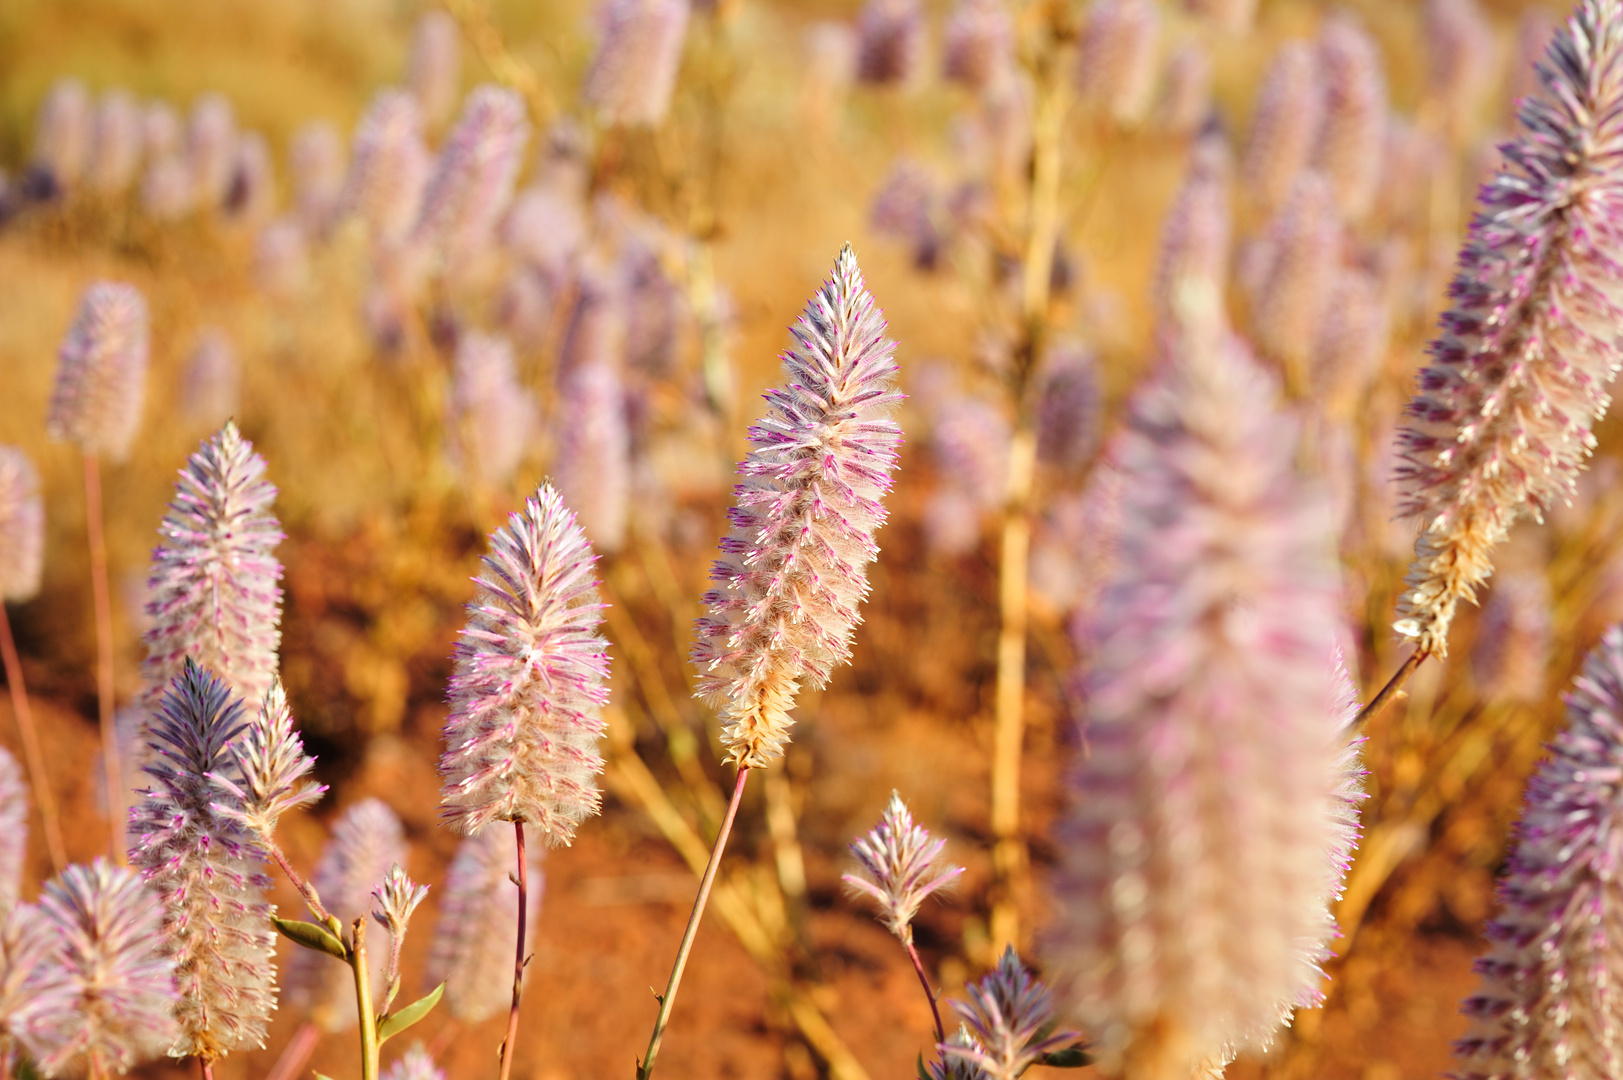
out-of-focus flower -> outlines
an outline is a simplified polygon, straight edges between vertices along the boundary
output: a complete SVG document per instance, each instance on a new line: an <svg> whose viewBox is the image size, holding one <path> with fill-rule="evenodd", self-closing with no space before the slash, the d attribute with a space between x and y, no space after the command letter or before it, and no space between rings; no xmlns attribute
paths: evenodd
<svg viewBox="0 0 1623 1080"><path fill-rule="evenodd" d="M1188 1059L1167 1067L1184 1068L1268 1041L1291 1007L1318 992L1318 961L1330 931L1325 883L1341 842L1344 733L1337 728L1329 655L1341 632L1330 513L1320 493L1296 474L1297 423L1278 406L1275 384L1222 328L1214 294L1189 296L1161 372L1136 394L1110 459L1123 475L1111 576L1078 642L1091 657L1085 704L1090 752L1074 764L1070 784L1077 796L1058 834L1062 863L1052 891L1058 914L1046 950L1071 1014L1096 1036L1107 1064L1147 1032L1163 1027L1180 1032Z"/></svg>
<svg viewBox="0 0 1623 1080"><path fill-rule="evenodd" d="M432 1057L421 1043L413 1043L405 1053L384 1071L382 1080L445 1080L445 1072L436 1065Z"/></svg>
<svg viewBox="0 0 1623 1080"><path fill-rule="evenodd" d="M372 889L386 877L391 866L406 861L407 847L401 822L386 804L373 797L351 805L334 824L331 838L317 864L311 881L324 906L346 925L372 911ZM306 1012L312 1023L329 1034L347 1030L358 1024L354 980L349 970L321 952L295 948L286 970L286 1000L290 1006ZM370 983L374 1005L382 1003L389 950L380 940L370 939L367 948Z"/></svg>
<svg viewBox="0 0 1623 1080"><path fill-rule="evenodd" d="M1375 42L1349 15L1337 14L1328 19L1319 37L1318 50L1324 89L1324 114L1312 160L1313 168L1329 180L1342 219L1360 221L1373 207L1382 170L1381 153L1384 144L1387 119L1387 96L1379 49Z"/></svg>
<svg viewBox="0 0 1623 1080"><path fill-rule="evenodd" d="M716 587L703 597L709 612L698 620L693 658L700 671L699 691L719 708L727 756L740 767L762 767L781 754L792 722L789 713L801 683L824 686L834 665L848 660L860 602L868 592L866 565L878 556L874 534L886 516L882 500L891 485L902 432L889 415L900 398L893 388L897 370L883 320L848 245L838 256L832 276L812 299L793 331L796 344L782 355L787 382L766 395L773 412L749 431L754 448L740 466L730 531L720 544L724 555L711 569Z"/></svg>
<svg viewBox="0 0 1623 1080"><path fill-rule="evenodd" d="M1153 102L1157 76L1161 26L1159 9L1152 0L1099 0L1089 9L1078 51L1078 86L1080 98L1119 124L1131 126L1142 122Z"/></svg>
<svg viewBox="0 0 1623 1080"><path fill-rule="evenodd" d="M337 130L326 121L315 121L304 125L294 134L289 150L290 177L292 185L294 207L301 225L313 235L320 235L332 224L343 193L346 164L345 149Z"/></svg>
<svg viewBox="0 0 1623 1080"><path fill-rule="evenodd" d="M1299 174L1306 167L1318 141L1324 106L1324 90L1321 79L1321 62L1316 50L1308 43L1294 40L1283 43L1264 75L1253 111L1241 166L1241 177L1246 194L1264 211L1273 211L1292 192Z"/></svg>
<svg viewBox="0 0 1623 1080"><path fill-rule="evenodd" d="M1062 474L1077 475L1086 467L1097 440L1101 402L1095 366L1092 355L1074 341L1054 344L1039 373L1034 386L1038 461Z"/></svg>
<svg viewBox="0 0 1623 1080"><path fill-rule="evenodd" d="M1290 197L1269 230L1269 266L1255 303L1255 319L1258 343L1265 352L1284 363L1293 380L1292 389L1296 394L1305 390L1308 371L1336 278L1342 246L1342 231L1331 184L1318 172L1304 172L1298 178Z"/></svg>
<svg viewBox="0 0 1623 1080"><path fill-rule="evenodd" d="M294 217L284 217L270 223L257 236L254 249L254 274L256 282L269 296L279 300L290 300L300 295L308 286L310 266L306 228Z"/></svg>
<svg viewBox="0 0 1623 1080"><path fill-rule="evenodd" d="M559 375L559 447L552 471L558 489L594 547L608 553L618 552L625 543L631 494L630 434L627 422L627 398L620 365L612 358L590 359L566 367Z"/></svg>
<svg viewBox="0 0 1623 1080"><path fill-rule="evenodd" d="M879 906L879 919L905 946L913 943L912 921L924 900L954 882L965 869L940 861L946 840L932 839L927 829L916 824L898 793L893 792L877 826L849 846L860 865L860 872L841 875L852 895L869 897Z"/></svg>
<svg viewBox="0 0 1623 1080"><path fill-rule="evenodd" d="M356 129L349 171L339 203L339 214L357 216L375 238L386 243L400 240L418 220L431 162L423 137L423 123L417 100L407 91L386 88L374 98Z"/></svg>
<svg viewBox="0 0 1623 1080"><path fill-rule="evenodd" d="M197 194L191 173L184 158L177 154L168 154L150 159L142 178L140 189L140 205L145 214L160 222L178 220L192 211L197 206Z"/></svg>
<svg viewBox="0 0 1623 1080"><path fill-rule="evenodd" d="M602 10L602 36L587 74L583 92L584 99L606 124L658 126L668 112L678 73L690 7L689 0L607 0Z"/></svg>
<svg viewBox="0 0 1623 1080"><path fill-rule="evenodd" d="M1457 602L1469 598L1491 572L1490 552L1520 516L1536 516L1568 495L1594 441L1590 427L1610 402L1606 390L1621 361L1614 327L1623 319L1623 290L1615 269L1623 258L1623 228L1615 211L1623 192L1623 9L1614 0L1587 0L1551 45L1542 74L1548 92L1522 100L1522 135L1506 148L1507 165L1484 190L1451 287L1453 306L1443 317L1399 438L1404 515L1419 520L1421 531L1396 627L1425 653L1442 657Z"/></svg>
<svg viewBox="0 0 1623 1080"><path fill-rule="evenodd" d="M231 159L230 179L220 208L225 216L231 220L251 225L264 221L275 209L275 181L268 144L259 132L245 132L236 139Z"/></svg>
<svg viewBox="0 0 1623 1080"><path fill-rule="evenodd" d="M173 1056L198 1056L211 1063L235 1048L263 1046L267 1024L275 1003L274 939L264 894L271 882L258 870L260 851L238 824L215 809L222 793L209 777L235 774L230 745L242 729L241 702L233 699L229 687L188 659L149 724L156 757L144 769L151 784L131 812L129 829L134 838L129 860L163 901L160 951L173 962L179 998L174 1014L180 1032L168 1051Z"/></svg>
<svg viewBox="0 0 1623 1080"><path fill-rule="evenodd" d="M305 753L301 739L295 730L280 679L273 679L256 714L230 748L236 771L211 777L230 796L214 805L216 812L240 823L258 839L271 840L281 815L314 804L328 789L307 779L315 760Z"/></svg>
<svg viewBox="0 0 1623 1080"><path fill-rule="evenodd" d="M965 987L967 1001L951 1000L950 1004L963 1020L971 1036L971 1045L947 1043L938 1048L944 1058L957 1058L974 1063L994 1080L1016 1080L1032 1065L1040 1062L1044 1055L1077 1038L1078 1032L1052 1029L1054 1009L1051 992L1026 969L1011 946L1007 946L995 970L983 980Z"/></svg>
<svg viewBox="0 0 1623 1080"><path fill-rule="evenodd" d="M1189 134L1198 131L1212 114L1213 61L1209 50L1197 43L1178 48L1167 61L1164 90L1158 107L1160 126L1174 134Z"/></svg>
<svg viewBox="0 0 1623 1080"><path fill-rule="evenodd" d="M960 0L944 28L943 57L943 73L946 79L960 83L972 90L982 91L1001 83L1010 76L1013 63L1013 32L1012 21L1000 0Z"/></svg>
<svg viewBox="0 0 1623 1080"><path fill-rule="evenodd" d="M142 883L140 875L97 858L91 865L72 865L43 888L36 930L50 940L41 963L26 984L26 1002L11 1016L11 1027L45 1077L122 1074L135 1065L163 1054L176 1036L174 963L160 952L162 909L157 896Z"/></svg>
<svg viewBox="0 0 1623 1080"><path fill-rule="evenodd" d="M604 765L597 745L605 729L600 713L607 699L608 655L597 628L602 619L591 546L557 492L546 484L494 534L456 656L440 773L443 781L441 819L461 833L473 834L498 821L519 821L534 827L550 845L570 844L579 823L599 809L601 796L595 780Z"/></svg>
<svg viewBox="0 0 1623 1080"><path fill-rule="evenodd" d="M147 304L140 292L131 285L101 281L88 287L82 297L74 320L59 349L56 376L46 425L52 438L74 442L87 454L100 455L117 462L126 458L133 442L144 402L149 343Z"/></svg>
<svg viewBox="0 0 1623 1080"><path fill-rule="evenodd" d="M1548 755L1527 785L1522 812L1498 892L1501 912L1486 928L1490 951L1475 964L1482 983L1461 1009L1473 1021L1466 1037L1456 1043L1457 1075L1466 1080L1505 1076L1606 1076L1617 1053L1617 980L1623 969L1616 942L1623 905L1615 853L1623 826L1623 630L1613 627L1590 654L1567 699L1568 726L1548 746Z"/></svg>
<svg viewBox="0 0 1623 1080"><path fill-rule="evenodd" d="M17 905L22 884L22 876L27 854L28 825L30 809L29 791L21 768L9 752L0 748L0 922L8 917Z"/></svg>
<svg viewBox="0 0 1623 1080"><path fill-rule="evenodd" d="M1552 638L1552 599L1547 578L1543 573L1507 570L1496 576L1481 615L1471 653L1472 673L1485 699L1536 702L1543 700Z"/></svg>
<svg viewBox="0 0 1623 1080"><path fill-rule="evenodd" d="M1507 98L1513 113L1519 106L1520 98L1539 91L1540 85L1536 68L1541 61L1559 25L1553 13L1546 8L1530 7L1523 10L1517 23L1513 54L1508 73Z"/></svg>
<svg viewBox="0 0 1623 1080"><path fill-rule="evenodd" d="M266 464L230 421L189 458L159 531L163 543L154 550L148 584L150 598L145 608L153 623L142 639L148 654L143 664L144 704L153 708L186 663L204 665L246 702L258 702L268 690L277 671L282 592L278 584L283 569L271 552L284 536L270 508L277 491L265 478Z"/></svg>
<svg viewBox="0 0 1623 1080"><path fill-rule="evenodd" d="M152 101L145 106L141 115L142 142L144 154L149 162L176 155L181 151L183 129L179 115L169 103L162 101Z"/></svg>
<svg viewBox="0 0 1623 1080"><path fill-rule="evenodd" d="M99 194L110 197L124 194L134 181L140 166L143 145L141 112L133 96L126 91L114 90L105 94L97 105L92 120L92 131L86 177L87 186Z"/></svg>
<svg viewBox="0 0 1623 1080"><path fill-rule="evenodd" d="M216 93L207 93L194 102L185 133L185 158L199 206L206 211L218 211L224 204L229 193L235 164L237 133L234 110L227 99Z"/></svg>
<svg viewBox="0 0 1623 1080"><path fill-rule="evenodd" d="M44 177L52 192L61 192L73 188L81 179L91 158L93 125L91 100L83 84L72 78L63 78L54 83L41 103L36 124L31 164Z"/></svg>
<svg viewBox="0 0 1623 1080"><path fill-rule="evenodd" d="M495 227L511 200L514 182L531 131L524 103L515 92L492 85L479 86L469 95L462 113L440 153L425 192L420 216L413 233L413 241L434 251L452 269L493 241Z"/></svg>
<svg viewBox="0 0 1623 1080"><path fill-rule="evenodd" d="M38 593L42 577L44 546L44 509L38 472L29 458L20 448L0 445L0 602L10 601L21 602L31 599Z"/></svg>
<svg viewBox="0 0 1623 1080"><path fill-rule="evenodd" d="M1424 54L1427 59L1426 94L1440 109L1449 134L1456 139L1465 134L1478 119L1485 95L1491 86L1497 66L1497 44L1490 24L1475 0L1425 0L1422 17Z"/></svg>
<svg viewBox="0 0 1623 1080"><path fill-rule="evenodd" d="M240 373L237 358L229 337L220 328L210 327L200 332L197 342L187 359L181 376L180 395L181 411L191 422L212 427L223 424L237 411L239 397Z"/></svg>
<svg viewBox="0 0 1623 1080"><path fill-rule="evenodd" d="M939 181L927 168L915 162L903 160L894 165L875 197L870 213L871 224L878 235L903 242L910 245L914 267L921 270L933 270L943 254L944 239L938 225L942 200Z"/></svg>
<svg viewBox="0 0 1623 1080"><path fill-rule="evenodd" d="M920 72L924 49L925 20L918 0L868 0L857 19L856 77L859 82L872 85L904 85L912 82Z"/></svg>
<svg viewBox="0 0 1623 1080"><path fill-rule="evenodd" d="M1190 11L1212 19L1224 29L1233 32L1243 31L1250 26L1254 18L1258 0L1184 0L1184 7Z"/></svg>
<svg viewBox="0 0 1623 1080"><path fill-rule="evenodd" d="M437 127L448 120L455 106L459 88L461 60L460 49L460 31L454 18L446 11L430 10L420 16L415 24L406 70L406 86L417 100L425 120L431 127Z"/></svg>
<svg viewBox="0 0 1623 1080"><path fill-rule="evenodd" d="M476 1024L507 1009L511 1001L511 986L490 975L511 965L517 921L518 891L512 877L516 870L516 843L513 829L491 827L463 840L448 869L441 894L439 921L428 963L427 981L431 984L445 983L445 1002L452 1016L466 1024ZM526 939L533 940L538 924L544 887L539 846L528 845Z"/></svg>
<svg viewBox="0 0 1623 1080"><path fill-rule="evenodd" d="M507 483L529 447L539 416L533 396L517 379L512 348L505 339L470 332L459 339L455 356L450 404L454 449L459 465L484 483L498 488Z"/></svg>
<svg viewBox="0 0 1623 1080"><path fill-rule="evenodd" d="M1312 375L1314 395L1325 411L1351 417L1378 373L1386 354L1390 331L1390 314L1380 283L1368 270L1343 266L1336 271L1317 336Z"/></svg>
<svg viewBox="0 0 1623 1080"><path fill-rule="evenodd" d="M1156 314L1163 323L1173 318L1179 295L1192 286L1211 290L1221 296L1226 285L1232 233L1231 192L1233 167L1230 151L1221 132L1214 130L1203 133L1192 146L1185 180L1163 226L1153 292Z"/></svg>
<svg viewBox="0 0 1623 1080"><path fill-rule="evenodd" d="M827 129L856 77L858 42L854 29L845 22L822 21L814 23L806 30L803 40L804 70L801 93L808 118L818 129Z"/></svg>

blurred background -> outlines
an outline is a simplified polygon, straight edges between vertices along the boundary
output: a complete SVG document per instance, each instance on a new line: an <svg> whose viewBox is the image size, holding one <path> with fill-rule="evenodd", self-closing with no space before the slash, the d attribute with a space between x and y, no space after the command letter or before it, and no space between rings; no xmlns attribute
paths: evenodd
<svg viewBox="0 0 1623 1080"><path fill-rule="evenodd" d="M1124 400L1152 364L1170 276L1207 264L1226 280L1229 309L1318 432L1319 470L1340 506L1347 609L1365 692L1381 685L1401 658L1388 627L1414 530L1392 520L1389 438L1435 322L1463 227L1563 5L1500 0L1049 2L698 0L678 3L352 0L7 0L0 12L0 442L24 447L43 473L49 530L44 590L10 611L74 860L105 850L84 496L77 451L44 433L56 350L85 286L103 278L136 284L151 306L151 364L141 430L129 461L103 466L120 705L138 694L147 562L177 468L229 416L267 460L285 533L282 676L329 797L282 826L293 862L314 865L339 814L375 797L401 820L414 878L439 884L457 839L434 823L449 660L487 533L547 476L556 478L602 551L614 669L607 804L572 848L549 852L516 1073L541 1080L631 1073L685 918L721 799L719 753L686 656L738 459L794 319L849 241L898 344L906 444L852 665L803 701L785 766L748 796L723 879L733 914L708 917L663 1054L671 1076L902 1077L930 1043L929 1016L904 953L839 884L851 837L871 827L894 788L968 873L915 924L926 965L950 995L985 971L1003 939L1034 956L1073 720L1080 649L1068 630L1102 571L1091 484ZM1481 612L1466 613L1448 663L1428 665L1369 731L1365 839L1348 886L1326 1008L1302 1013L1273 1053L1230 1074L1393 1080L1445 1070L1510 821L1578 659L1623 610L1612 421L1578 503L1508 544ZM428 159L375 167L407 187L450 144L467 91L489 82L517 92L529 115L516 178L479 194L491 217L470 249L425 270L398 241L360 160L391 138L362 123L381 90L412 92ZM453 1080L494 1069L501 1021L454 1025L443 1008L420 1027ZM1024 729L1017 827L993 812L995 733L1014 711ZM268 1074L306 1017L284 1002L267 1049L224 1059L221 1080ZM350 1034L321 1035L310 1066L339 1080L357 1074ZM407 946L407 992L419 985L432 934L433 892ZM663 50L677 58L668 103L656 84ZM51 871L36 849L27 896ZM1035 470L1009 465L1035 439ZM6 703L0 743L17 746Z"/></svg>

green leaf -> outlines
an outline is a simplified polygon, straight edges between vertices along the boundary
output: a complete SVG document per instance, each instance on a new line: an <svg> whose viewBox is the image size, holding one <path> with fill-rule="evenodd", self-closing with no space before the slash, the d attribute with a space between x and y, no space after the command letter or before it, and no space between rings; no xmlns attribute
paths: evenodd
<svg viewBox="0 0 1623 1080"><path fill-rule="evenodd" d="M1054 1051L1044 1055L1037 1063L1056 1068L1078 1068L1092 1063L1092 1059L1085 1051L1081 1043L1070 1047Z"/></svg>
<svg viewBox="0 0 1623 1080"><path fill-rule="evenodd" d="M321 925L311 922L283 919L272 915L271 920L278 931L297 944L316 951L321 951L347 962L350 958L347 950L341 940Z"/></svg>
<svg viewBox="0 0 1623 1080"><path fill-rule="evenodd" d="M933 1080L926 1069L922 1056L922 1051L917 1055L916 1069L918 1080Z"/></svg>
<svg viewBox="0 0 1623 1080"><path fill-rule="evenodd" d="M428 1014L440 1001L444 988L443 982L428 994L384 1019L378 1028L378 1040L380 1045L389 1038L412 1026Z"/></svg>

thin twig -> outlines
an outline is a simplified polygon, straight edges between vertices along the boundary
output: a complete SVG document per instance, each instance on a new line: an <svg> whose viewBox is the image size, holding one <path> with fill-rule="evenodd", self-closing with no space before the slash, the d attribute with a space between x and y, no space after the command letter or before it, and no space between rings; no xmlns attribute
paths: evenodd
<svg viewBox="0 0 1623 1080"><path fill-rule="evenodd" d="M501 1047L499 1080L509 1080L517 1035L523 976L525 967L525 948L527 901L527 865L523 821L514 820L517 861L516 883L518 890L517 923L512 998L506 1036Z"/></svg>
<svg viewBox="0 0 1623 1080"><path fill-rule="evenodd" d="M114 705L114 658L111 619L111 605L103 521L103 507L98 457L93 454L84 454L87 529L90 555L94 613L97 642L97 680L99 719L110 828L110 846L113 859L121 865L127 860L121 843L122 831L119 825L124 813L121 765L116 736Z"/></svg>
<svg viewBox="0 0 1623 1080"><path fill-rule="evenodd" d="M665 992L660 998L660 1007L644 1060L637 1065L637 1080L647 1080L651 1076L665 1028L668 1024L677 991L736 815L750 770L747 766L740 769L726 813L711 852L699 889Z"/></svg>
<svg viewBox="0 0 1623 1080"><path fill-rule="evenodd" d="M1401 665L1388 682L1360 711L1355 720L1355 725L1362 725L1377 715L1402 687L1428 654L1418 649Z"/></svg>
<svg viewBox="0 0 1623 1080"><path fill-rule="evenodd" d="M46 842L55 871L59 873L66 867L67 861L56 800L47 774L23 679L23 674L5 606L0 602L0 648L32 790L42 821Z"/></svg>
<svg viewBox="0 0 1623 1080"><path fill-rule="evenodd" d="M261 835L259 839L261 845L282 870L304 900L308 908L317 919L324 923L334 923L335 919L324 906L314 886L295 870L278 844L271 837Z"/></svg>
<svg viewBox="0 0 1623 1080"><path fill-rule="evenodd" d="M308 1062L320 1038L320 1031L316 1025L307 1020L302 1022L279 1056L265 1080L294 1080Z"/></svg>
<svg viewBox="0 0 1623 1080"><path fill-rule="evenodd" d="M931 1008L934 1024L937 1044L946 1043L946 1038L937 996L930 984L913 941L909 939L904 944Z"/></svg>

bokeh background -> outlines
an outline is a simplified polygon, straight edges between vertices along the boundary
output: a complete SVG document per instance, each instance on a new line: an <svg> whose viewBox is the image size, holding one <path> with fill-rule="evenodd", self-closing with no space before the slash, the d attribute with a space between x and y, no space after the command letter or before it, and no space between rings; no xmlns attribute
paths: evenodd
<svg viewBox="0 0 1623 1080"><path fill-rule="evenodd" d="M929 1042L929 1016L903 952L839 886L848 844L897 789L967 871L956 893L919 916L924 961L951 996L991 963L989 781L999 609L997 509L942 498L963 485L951 406L976 397L1007 425L1008 267L976 216L974 185L1010 128L976 93L939 77L947 2L926 2L917 72L895 86L852 83L849 52L855 4L733 0L692 12L672 108L657 128L607 128L580 99L603 21L574 0L458 0L461 90L491 80L521 89L535 124L519 186L542 178L541 149L575 145L592 191L653 253L647 298L668 354L641 380L630 539L604 562L615 670L608 800L571 849L549 852L516 1074L541 1080L631 1074L696 885L671 836L709 828L722 770L685 656L737 459L792 322L844 243L852 242L899 347L907 443L853 664L805 699L773 805L750 793L723 880L769 943L752 951L723 917L708 917L661 1061L669 1076L908 1076ZM228 338L241 382L228 410L267 460L286 537L283 678L329 797L283 826L293 861L313 865L337 813L370 796L403 820L417 879L439 882L456 840L435 824L438 743L452 648L487 531L550 471L563 421L553 377L569 300L554 296L550 329L516 345L519 377L543 418L515 474L492 484L464 477L443 415L456 333L504 327L503 284L516 255L463 295L422 299L397 349L370 334L362 309L373 270L354 228L309 241L299 266L275 266L262 238L294 198L290 143L313 120L349 136L374 93L405 79L414 25L433 5L387 0L8 0L0 6L0 166L12 180L0 237L0 441L24 447L44 473L49 533L44 591L11 612L75 860L104 850L84 507L77 451L44 435L55 351L85 285L103 277L137 284L151 305L153 363L136 452L104 473L121 704L138 692L145 566L178 467L223 418L187 395L194 352L210 329ZM1155 353L1155 271L1164 226L1202 130L1243 151L1264 73L1285 42L1314 42L1332 15L1349 15L1377 44L1391 111L1377 209L1345 225L1328 261L1366 274L1381 308L1368 373L1345 401L1309 392L1299 407L1334 420L1347 450L1334 482L1349 507L1342 548L1362 686L1379 687L1400 656L1387 628L1413 531L1391 521L1388 442L1439 307L1474 187L1486 174L1560 3L1268 0L1239 28L1172 1L1159 5L1146 106L1126 117L1074 96L1062 121L1058 263L1046 317L1053 339L1089 358L1096 391L1081 467L1039 484L1021 814L1033 871L1015 894L1026 955L1044 920L1043 872L1070 754L1077 651L1066 631L1090 555L1047 511L1086 486L1087 467ZM1578 505L1512 539L1481 618L1467 613L1448 663L1429 665L1370 730L1366 839L1349 885L1326 1008L1301 1014L1273 1054L1230 1073L1392 1080L1444 1071L1510 821L1578 659L1623 609L1623 578L1615 567L1614 422ZM239 130L262 133L275 166L264 201L243 213L150 214L138 194L26 196L42 101L62 77L187 109L208 92L228 99ZM1244 331L1259 308L1246 254L1279 238L1275 214L1235 182L1232 308ZM500 1021L453 1031L439 1014L420 1027L454 1080L494 1069ZM1076 58L1076 44L1030 46L1050 28L1084 32L1089 4L1015 11L1022 56ZM267 1074L302 1018L284 1008L266 1050L226 1058L221 1080ZM349 1039L323 1037L310 1066L338 1080L357 1074ZM432 932L433 893L408 945L408 989L417 986ZM1180 103L1177 70L1209 62L1209 86ZM1479 36L1450 41L1437 9L1463 9ZM0 706L0 743L16 748L9 703ZM897 162L926 178L898 195ZM1007 183L1030 186L1018 151ZM50 862L36 850L30 895Z"/></svg>

